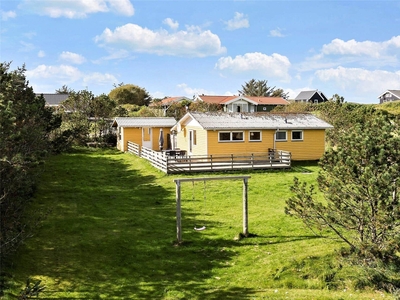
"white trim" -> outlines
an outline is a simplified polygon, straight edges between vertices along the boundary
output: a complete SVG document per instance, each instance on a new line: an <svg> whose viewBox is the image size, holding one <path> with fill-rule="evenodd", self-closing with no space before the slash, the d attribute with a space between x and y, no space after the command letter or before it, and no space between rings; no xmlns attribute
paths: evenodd
<svg viewBox="0 0 400 300"><path fill-rule="evenodd" d="M287 131L285 130L277 130L275 133L274 138L276 142L286 142L288 140L287 137L288 139L287 135ZM285 133L285 139L277 139L276 136L277 138L277 133L280 133L281 132Z"/></svg>
<svg viewBox="0 0 400 300"><path fill-rule="evenodd" d="M292 130L291 133L291 141L303 141L304 139L304 131L302 130ZM293 133L295 132L300 132L301 134L301 139L293 139Z"/></svg>
<svg viewBox="0 0 400 300"><path fill-rule="evenodd" d="M248 137L248 141L251 142L261 142L262 140L262 131L256 130L252 130L250 131L249 132ZM260 139L256 140L252 140L251 137L251 133L253 132L258 132L260 135Z"/></svg>
<svg viewBox="0 0 400 300"><path fill-rule="evenodd" d="M244 132L245 131L234 130L236 131L218 131L218 142L223 142L221 143L228 142L243 142L245 141ZM220 137L220 133L229 133L230 135L230 139L228 140L221 140ZM232 134L234 133L241 133L243 138L242 140L235 140L234 141L233 136Z"/></svg>

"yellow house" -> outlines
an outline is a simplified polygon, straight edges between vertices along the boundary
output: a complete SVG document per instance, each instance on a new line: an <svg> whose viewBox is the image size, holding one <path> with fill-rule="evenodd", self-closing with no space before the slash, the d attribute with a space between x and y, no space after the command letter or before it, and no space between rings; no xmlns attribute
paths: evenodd
<svg viewBox="0 0 400 300"><path fill-rule="evenodd" d="M142 146L154 150L161 150L160 146L164 149L167 149L171 147L170 136L170 129L176 122L175 118L165 117L118 117L114 119L112 126L117 128L117 148L122 151L127 151L128 140ZM160 145L160 137L162 137L163 144Z"/></svg>
<svg viewBox="0 0 400 300"><path fill-rule="evenodd" d="M319 160L325 151L325 130L334 127L311 114L254 114L211 112L207 113L189 112L175 124L172 130L176 135L177 147L187 151L188 155L203 155L238 154L265 153L272 149L288 151L292 153L292 160Z"/></svg>

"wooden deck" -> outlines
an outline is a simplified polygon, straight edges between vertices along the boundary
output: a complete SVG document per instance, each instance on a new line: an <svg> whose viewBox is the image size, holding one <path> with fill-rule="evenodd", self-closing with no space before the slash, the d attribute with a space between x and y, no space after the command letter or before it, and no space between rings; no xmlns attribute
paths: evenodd
<svg viewBox="0 0 400 300"><path fill-rule="evenodd" d="M255 153L248 155L221 155L199 156L190 156L186 155L182 156L178 155L169 155L165 152L155 151L138 145L128 141L128 152L137 155L147 160L155 167L169 174L200 172L234 171L239 170L275 169L286 169L291 167L291 156L290 152L277 150L261 153Z"/></svg>

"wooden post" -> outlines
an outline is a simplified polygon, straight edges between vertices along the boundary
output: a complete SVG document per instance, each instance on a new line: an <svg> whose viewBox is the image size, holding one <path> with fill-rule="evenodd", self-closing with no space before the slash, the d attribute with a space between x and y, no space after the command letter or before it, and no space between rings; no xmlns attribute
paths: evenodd
<svg viewBox="0 0 400 300"><path fill-rule="evenodd" d="M177 237L177 241L178 243L182 242L182 236L181 217L181 191L180 182L179 180L175 182L176 184L176 219Z"/></svg>
<svg viewBox="0 0 400 300"><path fill-rule="evenodd" d="M247 237L249 233L248 228L248 178L243 178L243 234L246 238Z"/></svg>

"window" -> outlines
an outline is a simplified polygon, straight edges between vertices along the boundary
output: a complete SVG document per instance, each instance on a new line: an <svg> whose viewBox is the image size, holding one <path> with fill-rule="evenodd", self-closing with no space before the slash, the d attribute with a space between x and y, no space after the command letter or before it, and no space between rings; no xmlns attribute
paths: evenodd
<svg viewBox="0 0 400 300"><path fill-rule="evenodd" d="M277 131L275 135L275 140L278 141L287 141L287 132L285 131Z"/></svg>
<svg viewBox="0 0 400 300"><path fill-rule="evenodd" d="M232 132L232 140L235 141L243 141L244 139L244 137L243 132Z"/></svg>
<svg viewBox="0 0 400 300"><path fill-rule="evenodd" d="M292 131L292 141L302 141L303 139L303 131Z"/></svg>
<svg viewBox="0 0 400 300"><path fill-rule="evenodd" d="M250 131L249 134L249 141L261 141L261 132L259 131Z"/></svg>
<svg viewBox="0 0 400 300"><path fill-rule="evenodd" d="M243 132L219 132L219 142L237 141L244 141L244 136Z"/></svg>

